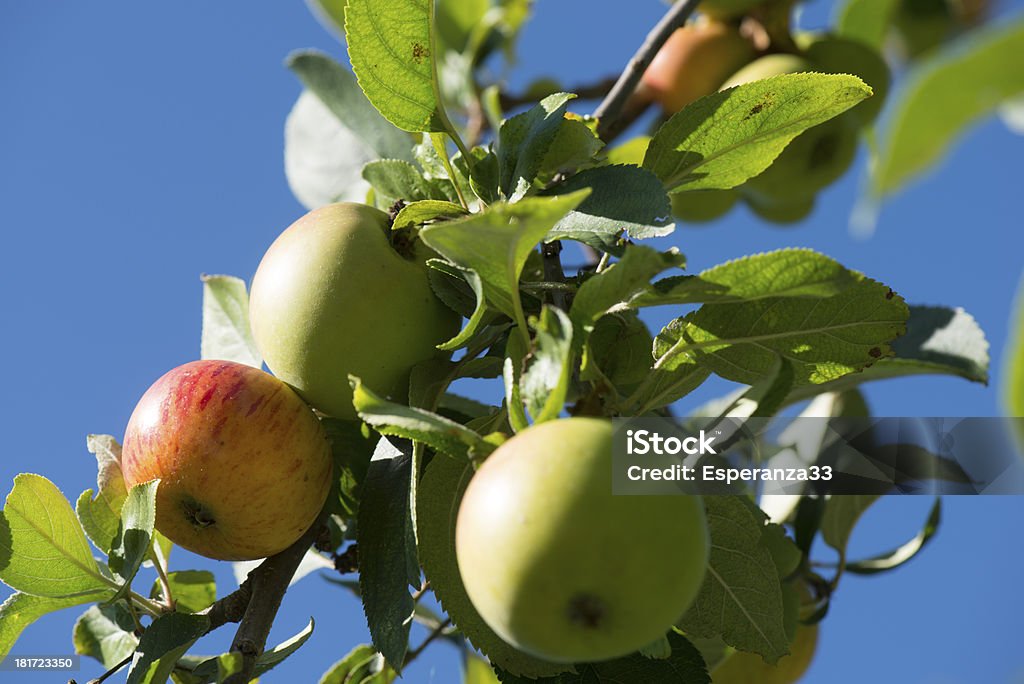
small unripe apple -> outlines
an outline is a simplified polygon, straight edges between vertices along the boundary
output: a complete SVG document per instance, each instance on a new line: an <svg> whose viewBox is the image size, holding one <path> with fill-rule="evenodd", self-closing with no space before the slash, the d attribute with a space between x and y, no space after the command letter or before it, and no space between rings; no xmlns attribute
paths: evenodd
<svg viewBox="0 0 1024 684"><path fill-rule="evenodd" d="M759 194L755 192L748 192L743 195L746 203L755 214L769 222L780 224L787 224L799 222L808 217L813 210L816 202L814 195L803 197L799 196L776 198Z"/></svg>
<svg viewBox="0 0 1024 684"><path fill-rule="evenodd" d="M780 658L775 665L768 664L757 654L746 652L737 652L728 657L724 662L712 671L712 684L794 684L799 681L811 664L816 650L819 629L818 624L798 626L789 654Z"/></svg>
<svg viewBox="0 0 1024 684"><path fill-rule="evenodd" d="M469 484L459 508L456 529L456 555L466 592L483 619L499 636L521 650L552 662L588 662L615 658L636 651L663 635L692 604L702 582L709 555L709 540L702 500L691 496L617 496L612 494L612 427L610 421L577 417L548 422L526 429L500 446L482 465Z"/></svg>
<svg viewBox="0 0 1024 684"><path fill-rule="evenodd" d="M458 330L459 317L436 298L428 282L425 247L417 240L409 255L402 255L391 245L387 215L371 206L345 202L318 208L299 219L278 237L264 256L253 279L250 296L250 322L256 344L272 373L295 388L314 408L340 419L356 418L348 376L355 375L377 393L403 399L411 367L439 353L435 347L452 337Z"/></svg>
<svg viewBox="0 0 1024 684"><path fill-rule="evenodd" d="M810 72L815 70L812 64L806 59L797 55L785 53L777 53L764 56L748 63L727 78L721 86L721 90L784 74Z"/></svg>
<svg viewBox="0 0 1024 684"><path fill-rule="evenodd" d="M676 30L657 54L643 76L639 91L658 102L667 113L673 114L697 99L715 92L727 77L755 57L754 46L733 26L715 21L696 21Z"/></svg>
<svg viewBox="0 0 1024 684"><path fill-rule="evenodd" d="M819 72L837 74L851 74L859 77L872 88L872 96L859 103L841 116L853 116L859 118L860 124L869 124L874 120L884 104L891 80L890 68L878 51L858 41L830 35L815 35L808 42L804 54Z"/></svg>
<svg viewBox="0 0 1024 684"><path fill-rule="evenodd" d="M332 456L323 428L311 409L284 383L261 370L234 362L208 360L186 363L166 373L146 391L131 416L125 434L121 465L127 487L158 478L156 528L176 544L201 555L222 560L252 560L276 554L291 545L310 527L325 502L331 482Z"/></svg>

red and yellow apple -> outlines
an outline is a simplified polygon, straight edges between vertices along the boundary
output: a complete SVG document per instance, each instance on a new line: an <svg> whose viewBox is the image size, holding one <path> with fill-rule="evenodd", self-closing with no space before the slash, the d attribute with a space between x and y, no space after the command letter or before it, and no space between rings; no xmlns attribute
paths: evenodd
<svg viewBox="0 0 1024 684"><path fill-rule="evenodd" d="M126 429L121 464L127 487L158 478L156 528L174 543L200 555L223 560L249 560L274 555L291 545L310 527L325 502L331 482L332 456L325 432L311 409L283 382L257 368L226 361L203 360L184 364L166 373L147 390L135 408Z"/></svg>
<svg viewBox="0 0 1024 684"><path fill-rule="evenodd" d="M253 279L250 296L250 322L256 344L271 371L298 391L314 408L340 419L356 418L348 376L355 375L378 394L404 398L411 367L438 354L436 347L457 333L459 317L436 298L429 284L425 260L431 253L417 240L409 255L402 255L392 247L387 215L371 206L346 202L324 206L305 215L283 232L266 252Z"/></svg>
<svg viewBox="0 0 1024 684"><path fill-rule="evenodd" d="M462 499L456 523L456 557L467 594L485 622L504 640L524 651L552 662L585 662L611 659L634 652L664 635L691 605L702 583L709 555L709 539L702 500L689 496L616 496L612 494L612 425L608 420L578 417L557 420L530 427L501 445L476 472Z"/></svg>

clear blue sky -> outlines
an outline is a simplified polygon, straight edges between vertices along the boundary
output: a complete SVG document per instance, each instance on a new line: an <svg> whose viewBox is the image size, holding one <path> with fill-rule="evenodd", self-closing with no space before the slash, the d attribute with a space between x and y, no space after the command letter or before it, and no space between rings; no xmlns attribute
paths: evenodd
<svg viewBox="0 0 1024 684"><path fill-rule="evenodd" d="M72 500L93 482L96 467L83 442L87 432L121 434L137 398L162 372L199 356L201 273L229 273L249 278L272 239L303 211L286 186L282 161L282 126L300 87L281 62L289 50L314 46L343 58L343 48L313 20L300 1L143 3L125 0L90 3L2 0L0 4L0 214L6 259L0 275L4 320L0 357L7 361L2 425L6 446L0 469L3 493L17 471L36 471L54 480ZM858 181L856 171L826 193L811 219L794 228L767 227L741 209L710 228L682 229L674 237L696 270L739 255L786 246L812 246L889 284L913 303L962 305L976 317L992 341L993 376L998 379L1012 295L1024 264L1019 182L1024 141L993 119L976 127L936 171L884 207L876 235L868 241L851 237L847 221ZM845 579L822 630L820 650L807 682L1005 683L1024 681L1024 657L1020 649L1023 498L947 499L944 525L930 549L890 576ZM571 83L619 70L665 7L655 0L627 2L538 2L536 17L521 41L522 59L512 83L519 86L548 73ZM266 681L311 681L352 646L368 639L359 604L317 577L310 577L290 591L272 638L280 640L299 630L312 613L319 623L311 642ZM879 415L995 415L998 390L953 379L920 378L883 383L869 389L870 401ZM906 499L880 504L853 537L853 554L883 550L914 534L929 502ZM45 619L28 630L14 652L27 655L69 653L74 609ZM405 682L455 682L455 650L440 644L407 673ZM807 9L807 26L820 25L830 6L818 0ZM197 561L202 568L214 565L224 592L234 588L228 565ZM223 632L200 650L213 653L226 646L230 633ZM77 676L82 683L101 671L90 661ZM193 560L176 550L175 567ZM51 674L23 680L53 682Z"/></svg>

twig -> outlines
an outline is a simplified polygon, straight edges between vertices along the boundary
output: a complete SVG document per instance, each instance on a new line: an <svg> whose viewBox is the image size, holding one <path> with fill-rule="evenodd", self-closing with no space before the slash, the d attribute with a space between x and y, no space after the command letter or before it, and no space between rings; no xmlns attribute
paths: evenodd
<svg viewBox="0 0 1024 684"><path fill-rule="evenodd" d="M90 684L101 684L113 675L133 661L134 652L109 669L98 677L87 683Z"/></svg>
<svg viewBox="0 0 1024 684"><path fill-rule="evenodd" d="M543 260L544 279L549 283L564 283L565 277L560 258L562 246L560 241L556 240L549 243L543 244L541 249ZM551 302L556 307L564 311L568 311L568 293L561 289L550 289Z"/></svg>
<svg viewBox="0 0 1024 684"><path fill-rule="evenodd" d="M611 90L595 111L595 115L598 119L597 133L603 140L607 140L608 133L616 127L618 120L622 115L626 105L647 68L657 53L674 31L682 26L697 7L699 0L682 0L673 5L648 35L643 43L631 59Z"/></svg>
<svg viewBox="0 0 1024 684"><path fill-rule="evenodd" d="M248 578L235 593L215 603L207 613L213 630L215 620L235 621L239 605L244 604L244 611L230 650L242 653L243 657L242 669L225 680L225 684L247 684L251 680L257 657L263 653L270 630L288 586L300 562L319 535L320 529L326 519L321 515L302 537L282 552L263 561L257 568L250 572Z"/></svg>
<svg viewBox="0 0 1024 684"><path fill-rule="evenodd" d="M403 666L406 666L418 657L424 651L427 646L444 633L445 629L452 624L452 619L448 617L430 632L426 638L414 649L407 653Z"/></svg>

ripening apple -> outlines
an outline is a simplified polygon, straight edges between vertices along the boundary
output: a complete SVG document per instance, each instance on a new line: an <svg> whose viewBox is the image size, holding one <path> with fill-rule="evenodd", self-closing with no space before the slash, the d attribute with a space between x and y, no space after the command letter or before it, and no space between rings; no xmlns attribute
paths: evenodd
<svg viewBox="0 0 1024 684"><path fill-rule="evenodd" d="M709 539L703 506L699 496L616 496L612 494L612 426L608 420L576 417L552 421L528 428L504 443L484 462L470 482L461 503L456 523L456 555L463 581L471 601L486 623L504 640L524 651L551 662L588 662L615 658L635 651L662 636L690 606L701 585L708 559Z"/></svg>
<svg viewBox="0 0 1024 684"><path fill-rule="evenodd" d="M332 455L324 430L314 413L285 383L259 369L227 361L204 360L187 363L166 373L145 392L129 420L123 445L121 465L127 487L159 477L156 499L156 528L176 544L203 556L224 560L252 560L276 554L294 543L312 524L326 500L331 481Z"/></svg>
<svg viewBox="0 0 1024 684"><path fill-rule="evenodd" d="M714 93L728 76L755 57L754 46L730 24L706 20L698 20L676 30L657 54L644 74L638 91L640 95L657 101L667 113L672 114L699 98Z"/></svg>
<svg viewBox="0 0 1024 684"><path fill-rule="evenodd" d="M428 281L425 259L430 255L419 240L408 255L401 254L391 245L387 215L373 207L347 202L324 206L306 214L281 234L266 252L252 281L250 297L250 322L256 344L271 371L298 391L315 408L336 418L355 419L349 375L354 375L379 394L403 397L411 367L438 354L436 347L458 331L459 317L436 298Z"/></svg>
<svg viewBox="0 0 1024 684"><path fill-rule="evenodd" d="M796 684L811 665L816 650L819 628L817 623L813 625L800 625L790 646L790 653L782 657L773 665L768 664L757 654L745 652L737 652L728 657L724 662L712 671L712 684Z"/></svg>

